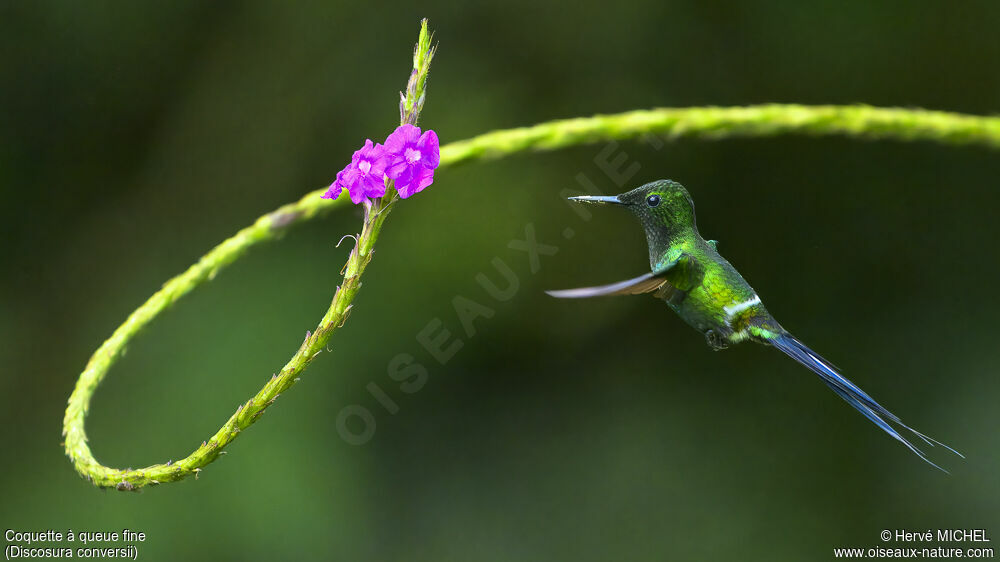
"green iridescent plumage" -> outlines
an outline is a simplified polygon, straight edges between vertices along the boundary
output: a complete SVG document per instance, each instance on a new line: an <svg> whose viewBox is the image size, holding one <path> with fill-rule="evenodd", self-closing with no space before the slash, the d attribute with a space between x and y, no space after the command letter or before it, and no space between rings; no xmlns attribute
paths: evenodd
<svg viewBox="0 0 1000 562"><path fill-rule="evenodd" d="M775 347L816 373L835 392L878 426L933 466L922 451L897 431L894 424L910 432L928 445L939 444L961 456L954 450L910 428L842 375L835 367L791 335L770 315L757 294L733 266L719 254L715 240L705 240L698 231L693 202L684 187L670 180L659 180L617 196L583 196L571 198L577 201L622 206L631 211L641 222L647 237L651 272L632 279L604 286L548 292L553 296L561 298L580 298L610 295L651 293L663 300L686 322L704 335L709 345L716 350L747 340Z"/></svg>

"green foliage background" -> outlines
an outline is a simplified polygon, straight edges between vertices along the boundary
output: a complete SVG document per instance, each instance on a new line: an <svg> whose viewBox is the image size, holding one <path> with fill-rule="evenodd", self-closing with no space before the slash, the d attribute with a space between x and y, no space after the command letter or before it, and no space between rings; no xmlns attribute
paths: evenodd
<svg viewBox="0 0 1000 562"><path fill-rule="evenodd" d="M800 138L624 143L613 150L641 166L622 189L596 163L603 145L444 169L428 191L399 205L388 222L349 323L288 394L199 478L133 495L98 491L75 475L59 444L65 401L90 352L159 285L253 218L329 181L365 137L381 138L393 128L419 18L428 17L440 43L422 121L447 142L483 132L557 118L650 107L783 101L915 106L987 114L1000 110L996 3L648 2L629 3L413 5L379 8L360 3L5 4L0 10L0 236L0 421L4 429L0 524L5 529L142 530L144 558L531 559L826 559L838 546L882 546L880 530L974 527L1000 537L997 319L999 155L986 149ZM282 241L254 251L166 314L138 339L95 397L88 428L97 459L113 466L139 466L183 456L210 434L291 355L327 305L348 249L334 244L360 224L349 209L290 232ZM581 173L609 193L665 176L686 184L696 201L701 229L750 280L778 319L904 420L966 453L967 461L937 455L953 475L935 472L880 432L799 366L770 350L746 345L715 354L664 306L646 297L570 303L547 298L541 290L617 280L647 268L643 235L632 219L609 208L584 223L557 195ZM339 437L335 417L348 404L362 404L376 416L376 434L365 446L350 446ZM439 365L414 337L436 317L466 344L447 365ZM520 289L508 303L493 302L474 279L501 257L519 276ZM427 385L408 395L386 373L388 360L407 352L430 369ZM524 253L507 248L529 224L558 251L532 273ZM466 338L451 303L460 294L495 310ZM400 406L390 416L365 388L373 381Z"/></svg>

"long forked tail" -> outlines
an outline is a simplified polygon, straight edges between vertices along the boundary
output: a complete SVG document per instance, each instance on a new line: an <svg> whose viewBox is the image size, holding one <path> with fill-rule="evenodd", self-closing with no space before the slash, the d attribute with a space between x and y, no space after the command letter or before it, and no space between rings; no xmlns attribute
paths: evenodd
<svg viewBox="0 0 1000 562"><path fill-rule="evenodd" d="M928 459L925 453L897 431L890 423L893 423L910 432L930 446L940 445L964 459L962 454L948 446L921 433L902 423L899 418L884 408L858 387L839 373L834 366L791 335L786 333L769 340L772 345L811 370L822 378L824 382L846 401L888 434L902 443L926 462L942 471L946 471Z"/></svg>

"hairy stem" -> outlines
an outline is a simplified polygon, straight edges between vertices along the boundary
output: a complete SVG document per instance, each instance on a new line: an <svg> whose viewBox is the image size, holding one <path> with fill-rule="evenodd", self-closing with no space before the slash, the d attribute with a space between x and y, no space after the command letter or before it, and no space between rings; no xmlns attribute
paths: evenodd
<svg viewBox="0 0 1000 562"><path fill-rule="evenodd" d="M199 472L223 453L222 449L262 415L267 407L298 380L298 376L324 348L334 332L343 325L349 315L351 304L361 286L360 280L374 253L374 246L385 220L397 198L391 180L387 180L387 191L384 197L365 203L365 216L361 231L342 271L344 280L336 290L330 305L314 332L308 334L298 350L280 371L272 376L259 392L239 407L215 434L184 459L139 469L115 469L103 466L94 457L87 443L84 422L92 394L129 339L144 325L175 300L206 279L211 279L220 268L232 262L246 247L295 222L310 211L296 209L298 205L325 202L320 192L310 194L295 204L287 205L265 217L215 249L227 248L222 253L211 252L186 272L169 282L132 315L93 356L70 397L64 420L65 448L79 473L99 487L111 487L125 491L135 491L146 485L176 481ZM426 18L422 23L414 58L415 67L410 77L423 76L419 83L408 87L402 103L409 103L410 111L400 122L417 121L423 103L426 77L433 54ZM345 189L338 201L349 197Z"/></svg>
<svg viewBox="0 0 1000 562"><path fill-rule="evenodd" d="M988 117L918 109L884 108L859 105L845 106L810 106L790 104L772 104L740 107L711 107L665 108L553 121L528 127L496 131L446 145L441 148L441 166L483 158L497 158L527 150L548 150L608 140L633 138L649 134L658 134L672 138L689 137L711 139L734 137L766 137L792 133L813 136L842 135L859 138L911 141L923 140L951 144L976 144L1000 149L1000 117Z"/></svg>
<svg viewBox="0 0 1000 562"><path fill-rule="evenodd" d="M79 473L99 486L131 491L148 484L173 481L195 474L221 454L221 449L258 418L279 394L294 384L296 378L325 346L334 330L346 320L383 222L396 198L390 194L366 212L365 224L344 270L344 278L315 333L309 335L289 362L252 398L239 408L215 435L183 460L131 471L107 468L94 459L86 440L83 422L94 391L129 341L156 316L194 288L208 280L256 244L274 239L291 226L314 218L348 200L346 192L336 201L321 199L323 188L260 218L209 252L190 268L168 282L132 314L93 355L71 395L64 421L65 448ZM594 142L658 134L670 137L721 138L733 136L772 136L781 134L830 135L908 141L922 140L950 144L970 144L1000 149L1000 118L921 110L859 106L766 105L742 107L705 107L656 109L548 122L529 127L496 131L441 147L441 167L476 159L497 158L528 150L548 150ZM401 105L401 121L415 123L423 101L426 70L415 69ZM428 65L433 52L424 22L422 32L415 61Z"/></svg>

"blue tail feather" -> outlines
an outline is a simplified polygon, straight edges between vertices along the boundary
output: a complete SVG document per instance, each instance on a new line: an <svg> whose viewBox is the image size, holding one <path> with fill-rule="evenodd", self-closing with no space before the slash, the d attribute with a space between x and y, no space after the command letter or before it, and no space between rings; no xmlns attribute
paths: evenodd
<svg viewBox="0 0 1000 562"><path fill-rule="evenodd" d="M836 393L884 431L902 443L926 462L942 471L948 472L930 461L924 452L912 443L889 423L894 423L918 437L929 446L940 445L959 456L965 458L958 451L915 430L905 424L895 415L888 411L853 383L841 375L834 366L791 335L786 333L770 340L772 345L814 372Z"/></svg>

